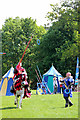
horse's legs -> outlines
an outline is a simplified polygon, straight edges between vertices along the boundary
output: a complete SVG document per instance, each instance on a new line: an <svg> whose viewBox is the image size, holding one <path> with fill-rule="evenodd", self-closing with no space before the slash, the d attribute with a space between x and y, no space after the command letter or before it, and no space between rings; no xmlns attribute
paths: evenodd
<svg viewBox="0 0 80 120"><path fill-rule="evenodd" d="M14 103L16 106L16 103L18 108L18 98L16 93L15 97L15 101Z"/></svg>
<svg viewBox="0 0 80 120"><path fill-rule="evenodd" d="M23 90L22 89L21 94L19 103L19 107L21 110L22 106L22 101L24 94L24 87Z"/></svg>
<svg viewBox="0 0 80 120"><path fill-rule="evenodd" d="M22 102L23 96L21 95L19 103L19 107L21 110L22 106Z"/></svg>

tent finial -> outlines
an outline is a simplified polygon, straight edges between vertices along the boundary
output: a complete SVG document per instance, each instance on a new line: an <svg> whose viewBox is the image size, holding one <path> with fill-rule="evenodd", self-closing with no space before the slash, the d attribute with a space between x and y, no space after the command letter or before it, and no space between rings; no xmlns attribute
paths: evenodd
<svg viewBox="0 0 80 120"><path fill-rule="evenodd" d="M52 65L53 67L53 62Z"/></svg>

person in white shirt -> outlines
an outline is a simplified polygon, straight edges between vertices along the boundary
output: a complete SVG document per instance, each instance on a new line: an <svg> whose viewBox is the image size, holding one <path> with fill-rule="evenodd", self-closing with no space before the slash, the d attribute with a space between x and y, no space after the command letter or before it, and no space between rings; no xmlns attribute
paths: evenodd
<svg viewBox="0 0 80 120"><path fill-rule="evenodd" d="M52 93L56 94L57 92L57 87L58 87L56 75L54 75L53 82L54 92Z"/></svg>
<svg viewBox="0 0 80 120"><path fill-rule="evenodd" d="M60 94L64 93L63 92L63 83L60 81L64 81L63 80L61 76L59 80L60 90Z"/></svg>

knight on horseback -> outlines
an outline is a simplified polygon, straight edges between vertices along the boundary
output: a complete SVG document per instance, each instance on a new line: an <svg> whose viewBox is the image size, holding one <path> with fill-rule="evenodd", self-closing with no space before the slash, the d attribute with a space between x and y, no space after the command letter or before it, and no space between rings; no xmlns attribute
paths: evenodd
<svg viewBox="0 0 80 120"><path fill-rule="evenodd" d="M28 90L29 86L27 80L28 76L27 78L27 74L24 68L21 67L21 63L26 51L28 47L30 42L31 42L32 38L32 37L31 35L31 39L30 39L24 52L21 59L15 69L14 72L13 80L14 82L10 91L13 93L14 93L15 97L15 105L16 103L18 108L18 97L20 96L19 108L21 109L22 103L22 99L26 97L26 96L29 97L31 96L31 93L29 89Z"/></svg>
<svg viewBox="0 0 80 120"><path fill-rule="evenodd" d="M21 65L18 64L14 70L14 75L13 80L14 82L12 87L13 89L12 93L13 92L15 96L15 100L14 104L16 105L16 103L18 108L18 97L20 96L19 108L21 109L22 105L22 99L26 97L30 97L31 96L31 92L28 88L29 86L27 80L28 77L26 72L24 68L20 66L22 65L20 64Z"/></svg>

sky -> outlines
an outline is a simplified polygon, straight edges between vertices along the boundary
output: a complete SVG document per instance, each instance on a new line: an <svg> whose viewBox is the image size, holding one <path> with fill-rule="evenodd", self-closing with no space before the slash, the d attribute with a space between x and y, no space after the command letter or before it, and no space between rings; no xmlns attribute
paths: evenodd
<svg viewBox="0 0 80 120"><path fill-rule="evenodd" d="M45 18L46 14L51 11L50 3L51 4L60 3L60 0L1 0L0 3L0 14L1 12L0 17L0 28L1 30L3 23L4 25L5 19L9 19L7 18L12 17L13 19L18 16L21 18L27 18L32 17L32 19L37 20L37 25L43 25L47 23L47 18Z"/></svg>

